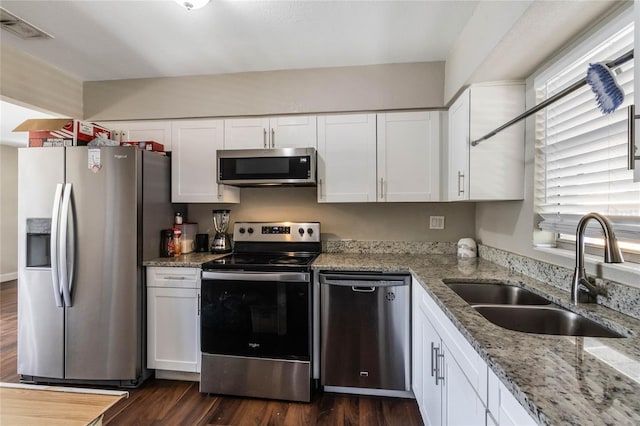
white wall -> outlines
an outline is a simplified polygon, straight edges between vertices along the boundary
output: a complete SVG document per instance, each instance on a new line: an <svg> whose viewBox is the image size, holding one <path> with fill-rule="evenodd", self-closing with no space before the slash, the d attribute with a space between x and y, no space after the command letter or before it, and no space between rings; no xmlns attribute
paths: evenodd
<svg viewBox="0 0 640 426"><path fill-rule="evenodd" d="M17 229L17 194L18 190L17 181L18 177L17 168L18 149L16 147L0 145L0 242L0 281L12 280L17 278L17 244L18 240Z"/></svg>

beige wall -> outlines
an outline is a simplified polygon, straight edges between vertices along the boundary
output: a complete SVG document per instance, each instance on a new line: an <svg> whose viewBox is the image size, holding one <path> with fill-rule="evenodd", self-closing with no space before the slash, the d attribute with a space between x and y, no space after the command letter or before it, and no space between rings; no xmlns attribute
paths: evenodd
<svg viewBox="0 0 640 426"><path fill-rule="evenodd" d="M23 106L80 119L83 119L82 92L82 82L20 51L0 43L0 97L4 99Z"/></svg>
<svg viewBox="0 0 640 426"><path fill-rule="evenodd" d="M18 149L15 147L0 145L0 240L3 244L0 244L0 281L4 281L16 279L17 269L17 244L18 240L17 231L17 193L18 188L17 183L18 175L17 165Z"/></svg>
<svg viewBox="0 0 640 426"><path fill-rule="evenodd" d="M316 188L242 188L241 193L241 204L189 204L188 220L199 223L200 232L205 232L212 227L211 210L218 208L227 208L231 210L231 222L242 221L280 221L284 220L301 221L321 221L323 239L345 239L399 241L456 241L462 237L473 237L475 232L474 225L475 205L471 203L326 203L318 204ZM445 216L445 230L428 230L430 215Z"/></svg>
<svg viewBox="0 0 640 426"><path fill-rule="evenodd" d="M84 106L85 118L89 120L120 120L259 115L423 108L443 108L444 62L396 64L258 72L183 77L84 82Z"/></svg>

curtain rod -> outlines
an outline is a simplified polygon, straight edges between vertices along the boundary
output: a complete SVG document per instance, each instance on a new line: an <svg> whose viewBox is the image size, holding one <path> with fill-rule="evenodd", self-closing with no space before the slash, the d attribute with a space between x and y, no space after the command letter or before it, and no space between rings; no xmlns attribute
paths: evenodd
<svg viewBox="0 0 640 426"><path fill-rule="evenodd" d="M471 142L471 146L476 146L481 142L494 136L501 131L509 127L519 121L535 113L587 84L586 77L574 83L560 92L545 100L506 123L478 139ZM625 63L634 58L634 50L632 49L621 56L605 64L609 68L616 67Z"/></svg>

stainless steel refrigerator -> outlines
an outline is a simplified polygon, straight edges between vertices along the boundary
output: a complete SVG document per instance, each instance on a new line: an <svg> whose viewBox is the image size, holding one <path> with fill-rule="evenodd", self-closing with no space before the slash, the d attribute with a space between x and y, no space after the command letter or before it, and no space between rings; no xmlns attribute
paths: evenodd
<svg viewBox="0 0 640 426"><path fill-rule="evenodd" d="M83 147L61 148L23 148L19 150L18 200L18 373L25 382L105 384L136 388L149 375L146 369L145 300L143 261L159 256L160 230L171 225L173 216L170 201L170 160L165 156L131 147L102 147L98 149Z"/></svg>

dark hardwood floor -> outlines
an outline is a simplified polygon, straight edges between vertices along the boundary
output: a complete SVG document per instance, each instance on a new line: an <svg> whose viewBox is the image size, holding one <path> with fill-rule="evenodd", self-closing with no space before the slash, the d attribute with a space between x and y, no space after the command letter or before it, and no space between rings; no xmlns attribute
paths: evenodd
<svg viewBox="0 0 640 426"><path fill-rule="evenodd" d="M400 426L423 425L415 400L408 399L356 396L325 393L317 393L310 403L302 403L221 396L209 396L198 392L198 383L190 382L150 379L139 388L131 390L129 398L121 401L106 412L103 424L108 425L255 425L291 425L295 426L308 425L385 425ZM0 380L4 382L18 382L17 367L17 296L16 281L1 284L0 291Z"/></svg>

